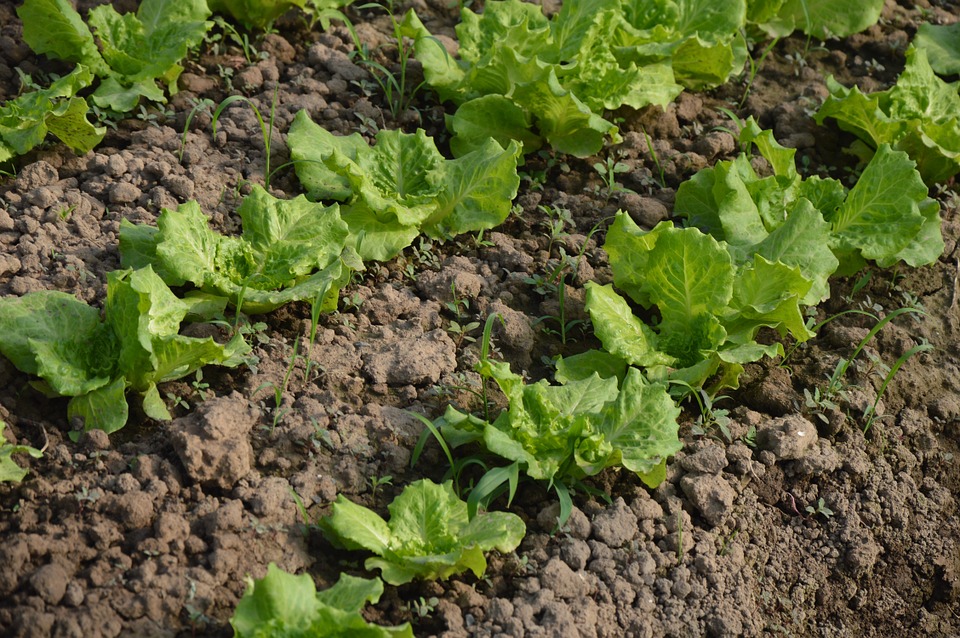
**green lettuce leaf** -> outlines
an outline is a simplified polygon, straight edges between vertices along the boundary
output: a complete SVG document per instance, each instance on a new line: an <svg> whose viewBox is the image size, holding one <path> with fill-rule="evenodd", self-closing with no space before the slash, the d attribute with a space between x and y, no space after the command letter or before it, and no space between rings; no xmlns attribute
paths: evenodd
<svg viewBox="0 0 960 638"><path fill-rule="evenodd" d="M86 118L89 108L85 100L76 96L79 91L89 86L93 77L89 69L81 64L71 73L53 82L48 88L26 92L0 106L0 161L5 161L24 154L42 142L48 133L52 133L78 154L86 153L98 144L105 135L105 128L92 125Z"/></svg>
<svg viewBox="0 0 960 638"><path fill-rule="evenodd" d="M435 238L444 238L466 232L474 232L494 227L506 219L519 186L519 179L516 168L520 155L519 145L511 141L505 149L489 136L473 150L454 160L446 160L422 130L414 134L385 130L377 133L375 146L368 146L360 135L335 136L313 122L302 110L295 118L287 139L299 178L312 200L339 200L342 219L350 230L348 243L364 259L386 260L395 256L421 232Z"/></svg>
<svg viewBox="0 0 960 638"><path fill-rule="evenodd" d="M267 29L278 18L288 11L296 7L303 9L306 4L306 0L207 0L210 10L214 12L227 14L248 27L259 30ZM338 3L338 7L348 3Z"/></svg>
<svg viewBox="0 0 960 638"><path fill-rule="evenodd" d="M484 552L494 550L509 552L516 548L525 533L525 527L520 518L513 514L502 512L480 513L470 521L466 503L456 495L450 481L438 485L426 479L411 483L389 506L390 520L386 522L371 510L353 503L340 494L333 506L332 513L321 521L321 529L332 542L348 549L365 549L379 555L366 560L366 569L380 569L384 580L394 586L416 579L445 579L469 569L480 579L487 568Z"/></svg>
<svg viewBox="0 0 960 638"><path fill-rule="evenodd" d="M175 82L182 69L179 64L190 48L200 43L207 32L210 12L205 0L142 0L136 14L119 14L109 3L91 9L86 24L74 8L65 0L26 0L17 12L24 24L24 39L35 52L86 65L102 82L92 95L92 100L100 107L123 113L133 110L142 96L157 102L165 101L164 91L156 85L156 80L161 80L170 87L171 94L176 92Z"/></svg>
<svg viewBox="0 0 960 638"><path fill-rule="evenodd" d="M935 75L927 59L927 51L910 46L906 54L906 65L895 86L888 90L866 95L862 94L856 87L848 89L828 77L830 94L814 117L820 125L827 117L834 118L840 128L853 133L870 147L876 149L883 144L890 144L894 149L907 152L917 164L917 168L925 183L931 184L945 181L960 172L960 96L957 83L946 83Z"/></svg>
<svg viewBox="0 0 960 638"><path fill-rule="evenodd" d="M803 179L796 170L793 159L794 152L779 145L768 131L761 131L752 118L743 125L740 142L755 144L761 155L771 162L775 175L759 178L745 153L701 171L679 187L674 211L692 225L725 242L736 264L747 265L758 254L771 261L797 267L812 284L800 302L811 306L829 297L828 278L836 272L853 273L869 258L886 268L901 259L912 265L934 262L942 248L937 210L927 202L926 189L915 166L905 153L891 150L885 143L872 158L854 188L849 192L836 180L814 177ZM619 255L630 250L612 242L610 250ZM633 294L626 279L621 289ZM627 259L641 259L636 254Z"/></svg>
<svg viewBox="0 0 960 638"><path fill-rule="evenodd" d="M899 260L899 255L920 233L925 221L918 206L927 198L927 188L906 153L892 150L888 145L882 144L840 207L826 218L831 224L835 248L842 256L854 251L864 258L874 260L882 267L889 267Z"/></svg>
<svg viewBox="0 0 960 638"><path fill-rule="evenodd" d="M318 592L309 573L296 576L285 572L270 562L265 578L257 580L248 579L246 592L239 602L230 621L237 638L272 638L356 636L360 638L412 638L413 634L409 624L395 627L383 627L367 623L359 611L368 603L376 604L382 594L383 586L381 580L369 580L341 574L337 582L328 589Z"/></svg>
<svg viewBox="0 0 960 638"><path fill-rule="evenodd" d="M348 232L347 225L340 217L337 205L327 207L309 202L302 196L289 201L276 198L256 185L238 208L244 230L240 237L224 236L214 232L196 202L188 202L173 210L164 209L158 219L158 229L153 229L122 222L119 242L124 267L142 267L150 263L169 286L190 282L206 293L227 297L234 306L242 302L244 312L256 314L270 311L290 301L323 297L325 309L334 303L346 271L343 259Z"/></svg>
<svg viewBox="0 0 960 638"><path fill-rule="evenodd" d="M960 22L948 25L936 25L928 23L922 23L918 28L913 42L914 46L925 51L932 70L941 75L954 75L960 73Z"/></svg>
<svg viewBox="0 0 960 638"><path fill-rule="evenodd" d="M678 409L662 384L649 384L640 372L612 356L595 353L579 359L573 357L564 374L558 374L562 384L553 386L544 380L531 384L524 383L523 378L511 372L507 364L482 360L477 368L483 376L495 380L509 400L509 408L492 423L459 413L451 406L439 423L445 439L456 446L479 440L491 452L516 463L530 478L548 481L553 487L593 475L608 467L622 466L637 473L647 482L668 456L680 449L677 428ZM589 366L597 363L607 375L603 377Z"/></svg>
<svg viewBox="0 0 960 638"><path fill-rule="evenodd" d="M802 341L813 335L805 328L800 306L813 284L799 268L757 255L751 260L736 265L729 246L694 228L678 229L665 221L649 232L642 232L628 216L620 212L608 232L606 245L614 275L614 284L641 305L658 309L662 320L655 326L647 326L611 287L587 283L586 308L604 349L623 361L646 368L654 378L667 378L698 388L717 372L721 373L718 383L735 385L743 363L782 352L780 344L760 345L754 341L760 327L769 327Z"/></svg>
<svg viewBox="0 0 960 638"><path fill-rule="evenodd" d="M784 37L791 34L794 30L800 30L810 36L823 40L830 38L842 38L867 29L879 20L884 0L751 0L751 20L757 23L762 30L775 37Z"/></svg>
<svg viewBox="0 0 960 638"><path fill-rule="evenodd" d="M0 483L7 482L21 482L28 472L28 470L18 465L12 458L12 454L27 454L34 458L42 458L43 451L29 446L21 445L14 445L8 442L2 433L7 424L2 420L0 420Z"/></svg>
<svg viewBox="0 0 960 638"><path fill-rule="evenodd" d="M195 305L179 301L149 266L139 270L114 271L108 274L107 297L102 320L100 311L58 291L40 291L17 298L0 299L0 352L22 371L40 378L44 389L55 395L73 397L68 405L68 417L82 417L86 429L101 429L109 433L122 428L129 417L125 391L132 390L143 394L145 410L152 416L169 416L158 402L156 383L184 377L206 364L237 366L250 348L239 334L225 344L216 343L212 338L193 338L178 334L181 323Z"/></svg>

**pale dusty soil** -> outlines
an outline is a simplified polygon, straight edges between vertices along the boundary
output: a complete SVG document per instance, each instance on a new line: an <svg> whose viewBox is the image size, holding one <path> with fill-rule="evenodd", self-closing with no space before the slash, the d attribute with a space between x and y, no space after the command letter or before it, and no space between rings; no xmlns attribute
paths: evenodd
<svg viewBox="0 0 960 638"><path fill-rule="evenodd" d="M134 410L128 427L110 437L94 431L71 443L64 401L44 399L9 362L0 359L0 415L15 441L49 448L22 484L0 486L0 634L15 636L231 636L228 620L249 576L261 577L271 561L289 571L308 571L323 588L343 570L361 575L361 556L336 551L315 531L305 529L290 492L295 489L316 519L339 492L381 510L404 485L424 475L440 480L445 464L435 448L412 470L409 457L423 426L406 411L437 417L451 401L466 409L479 407L471 394L478 344L450 333L451 282L470 306L461 322L499 313L506 319L494 342L504 360L536 379L550 373L542 359L595 346L590 334L576 328L568 344L530 324L558 307L523 280L557 263L541 206L566 206L576 222L563 242L568 253L588 246L566 293L570 318L583 317L583 283L612 279L595 225L621 207L647 228L668 217L678 183L737 150L720 107L736 108L745 86L737 82L705 94L686 94L668 110L624 111L623 185L637 192L606 197L590 161L569 160L569 172L553 166L542 189L525 182L516 203L523 209L479 246L469 238L443 245L424 241L391 263L373 264L343 293L340 311L323 317L309 378L301 360L279 407L263 384L281 384L297 339L305 352L310 308L297 303L267 315L255 342L258 369L205 369L203 395L186 379L161 389L186 401L169 424L153 422ZM884 375L864 355L850 376L849 399L822 419L805 406L803 390L818 387L872 326L853 314L830 323L783 368L776 361L749 367L742 387L716 406L730 410L732 439L694 433L695 406L686 406L681 431L684 444L662 486L651 492L629 473L605 472L593 484L611 494L612 505L580 494L568 526L553 534L556 507L541 486L525 483L511 509L526 520L529 533L515 554L491 557L487 577L390 587L369 618L390 624L413 620L417 635L478 636L960 636L960 527L955 496L960 488L960 380L957 186L941 194L947 251L933 267L874 273L869 286L851 295L853 280L838 280L818 320L848 308L895 310L914 294L928 315L889 324L866 351L888 365L923 338L937 348L906 363L882 398L884 416L864 435L860 413L872 403ZM121 122L97 150L79 158L54 144L21 159L16 178L0 178L0 296L54 288L101 305L108 271L119 268L118 221L154 222L161 209L195 198L222 231L237 231L236 206L247 187L263 180L263 146L250 108L227 109L214 139L207 115L194 118L180 162L180 136L194 97L221 99L228 93L217 66L234 68L233 86L266 109L278 87L273 167L288 159L283 133L300 108L335 132L358 131L362 115L382 127L417 128L443 137L443 108L425 91L399 124L390 120L379 94L364 96L356 83L368 74L346 56L353 46L344 29L310 33L294 18L257 46L269 55L251 65L237 52L191 60L168 116ZM903 49L925 9L944 21L956 21L957 3L888 2L884 23L856 36L806 51L803 38L782 40L765 63L740 114L753 114L783 142L798 148L802 166L840 176L851 160L840 151L850 139L808 117L824 94L827 73L871 91L890 86L903 64ZM10 2L0 7L0 100L16 94L15 68L57 70L24 47ZM430 29L451 35L456 14L438 2L412 2ZM375 46L386 38L385 19L356 15L361 38ZM273 193L294 196L300 187L290 170L277 173ZM660 189L641 126L651 135L669 187ZM439 599L430 615L414 618L412 601ZM394 477L372 498L370 477ZM833 516L807 514L821 497ZM756 448L742 439L755 426ZM527 171L546 168L534 157ZM287 411L272 429L276 409Z"/></svg>

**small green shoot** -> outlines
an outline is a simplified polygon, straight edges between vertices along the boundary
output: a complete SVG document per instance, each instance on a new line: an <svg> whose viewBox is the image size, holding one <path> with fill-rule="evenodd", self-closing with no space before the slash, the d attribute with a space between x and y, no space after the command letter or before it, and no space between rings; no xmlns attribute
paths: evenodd
<svg viewBox="0 0 960 638"><path fill-rule="evenodd" d="M222 100L212 115L213 136L216 136L218 123L220 116L225 109L236 102L243 102L249 105L253 110L260 127L264 149L265 166L264 171L264 188L268 191L271 175L270 167L271 155L271 144L274 126L274 120L279 88L275 86L268 122L264 120L262 113L252 100L242 95L232 95Z"/></svg>

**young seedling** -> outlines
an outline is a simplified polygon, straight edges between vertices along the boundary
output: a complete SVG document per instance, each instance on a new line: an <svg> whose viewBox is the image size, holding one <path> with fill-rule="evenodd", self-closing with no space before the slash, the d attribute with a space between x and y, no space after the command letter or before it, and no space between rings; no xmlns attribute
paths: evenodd
<svg viewBox="0 0 960 638"><path fill-rule="evenodd" d="M217 127L221 113L228 107L236 102L244 102L252 108L260 127L264 148L265 165L264 170L264 188L268 190L271 176L270 166L271 156L271 144L279 87L275 87L269 115L269 120L265 121L260 110L252 100L243 95L231 95L220 102L212 117L213 136L216 137Z"/></svg>

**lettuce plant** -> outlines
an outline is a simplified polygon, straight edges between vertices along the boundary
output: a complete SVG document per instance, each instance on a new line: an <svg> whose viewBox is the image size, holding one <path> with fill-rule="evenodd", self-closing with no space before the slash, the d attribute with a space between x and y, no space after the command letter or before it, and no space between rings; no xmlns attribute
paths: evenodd
<svg viewBox="0 0 960 638"><path fill-rule="evenodd" d="M609 286L587 283L586 307L598 338L607 352L629 364L646 369L648 377L677 383L687 388L697 388L719 373L714 389L736 387L742 364L783 353L781 343L761 344L755 340L760 327L770 327L803 341L813 335L805 327L799 304L812 285L797 267L770 260L758 253L741 265L735 263L726 245L694 228L680 229L666 221L645 233L624 213L619 213L607 234L605 249L609 254L615 285L641 307L658 309L661 321L652 326L636 315L626 300Z"/></svg>
<svg viewBox="0 0 960 638"><path fill-rule="evenodd" d="M747 51L739 32L745 21L745 1L690 0L661 2L653 0L572 0L564 3L554 18L547 18L539 6L517 0L494 0L486 3L482 15L463 8L458 27L459 59L453 59L411 11L404 20L405 34L414 39L417 58L423 65L425 78L441 98L460 105L449 124L454 135L450 145L455 154L460 155L492 135L502 146L512 140L522 141L524 154L534 151L545 142L561 152L583 157L598 153L606 140L619 141L616 126L602 117L603 110L668 104L686 87L700 89L718 85L743 67Z"/></svg>
<svg viewBox="0 0 960 638"><path fill-rule="evenodd" d="M906 65L895 86L885 91L864 94L856 87L846 88L829 77L826 83L831 93L814 117L819 125L828 117L835 119L839 127L856 135L868 148L859 147L868 153L884 144L905 152L917 163L917 168L927 184L943 182L960 172L960 97L957 83L948 83L936 76L928 60L926 50L910 47L906 54Z"/></svg>
<svg viewBox="0 0 960 638"><path fill-rule="evenodd" d="M211 15L205 0L142 0L136 14L119 14L109 3L90 9L88 17L89 28L67 0L26 0L16 11L23 22L23 39L35 52L86 66L102 80L90 98L100 107L123 113L132 111L142 96L154 102L165 102L164 92L155 81L159 79L169 87L172 94L176 92L176 81L182 71L179 61L185 57L188 49L200 43L208 29L207 18Z"/></svg>
<svg viewBox="0 0 960 638"><path fill-rule="evenodd" d="M373 511L339 495L329 516L321 519L320 526L326 536L335 544L351 550L364 549L378 555L365 560L367 570L380 569L384 581L396 586L416 579L445 579L469 569L480 579L486 570L485 552L495 549L504 552L514 551L525 534L525 525L517 515L504 512L486 512L469 519L467 504L456 495L450 481L438 485L426 478L411 484L389 505L390 521L385 521Z"/></svg>
<svg viewBox="0 0 960 638"><path fill-rule="evenodd" d="M455 160L447 160L441 155L432 139L421 130L414 134L386 130L378 132L375 146L369 146L361 135L335 136L313 122L302 110L291 125L287 140L299 179L312 200L339 200L341 215L351 234L350 243L364 259L388 260L400 253L421 232L435 238L445 238L456 234L492 228L502 222L509 213L519 185L517 165L520 149L514 141L504 148L489 138L475 150Z"/></svg>
<svg viewBox="0 0 960 638"><path fill-rule="evenodd" d="M307 574L296 576L285 572L270 562L265 578L257 580L248 579L247 590L239 602L230 621L235 638L332 638L340 636L354 636L360 638L414 638L410 624L393 627L381 627L367 622L359 611L368 603L376 604L383 592L383 583L379 580L370 580L342 574L337 582L329 588L318 592L311 577Z"/></svg>
<svg viewBox="0 0 960 638"><path fill-rule="evenodd" d="M563 497L570 485L610 467L623 467L638 474L652 488L663 480L666 459L680 449L677 420L679 411L663 384L649 383L637 369L627 369L620 384L615 376L602 379L596 371L556 386L544 380L531 384L524 383L522 376L512 373L507 364L483 359L477 367L482 375L495 381L509 400L509 408L491 423L449 407L440 423L444 438L456 446L478 440L489 451L515 463L530 478L547 481Z"/></svg>
<svg viewBox="0 0 960 638"><path fill-rule="evenodd" d="M120 232L120 247L123 266L136 268L151 265L167 284L177 287L190 282L206 293L228 298L232 304L251 314L265 313L294 300L323 298L325 308L335 307L338 291L351 269L363 267L345 244L348 232L336 205L327 207L309 202L302 196L289 200L276 199L257 184L237 209L244 227L240 237L222 235L209 228L209 221L194 200L183 204L175 210L163 209L157 228L122 221Z"/></svg>
<svg viewBox="0 0 960 638"><path fill-rule="evenodd" d="M79 64L70 74L56 80L46 89L37 89L25 92L16 98L0 105L0 163L22 155L41 143L50 132L78 154L83 154L95 147L102 140L106 128L93 126L87 119L89 107L85 99L77 96L78 92L89 86L93 78L91 70Z"/></svg>
<svg viewBox="0 0 960 638"><path fill-rule="evenodd" d="M926 196L928 192L914 164L905 154L882 143L850 191L836 180L813 177L803 179L795 169L794 150L780 146L769 131L762 131L751 118L742 126L741 144L755 145L770 164L773 174L761 178L754 170L746 153L701 171L678 188L674 212L692 225L723 241L737 264L750 263L756 254L770 261L797 267L813 284L800 302L812 306L829 296L828 278L835 273L853 274L869 259L886 268L902 260L913 267L934 262L943 250L938 203Z"/></svg>
<svg viewBox="0 0 960 638"><path fill-rule="evenodd" d="M197 306L195 302L179 300L149 266L143 269L116 271L108 274L107 297L102 320L100 310L59 291L37 291L18 298L0 299L0 352L22 371L41 378L33 385L49 395L72 397L68 405L68 416L82 418L85 429L101 429L109 433L122 428L129 417L125 394L129 389L142 395L144 413L154 419L170 419L169 414L157 390L157 384L187 376L206 364L236 366L250 349L239 334L223 345L210 338L194 338L179 334L180 324Z"/></svg>
<svg viewBox="0 0 960 638"><path fill-rule="evenodd" d="M353 0L207 0L210 10L216 13L227 14L248 27L260 30L268 29L275 20L291 9L298 8L311 13L321 20L331 18L337 10L350 4Z"/></svg>
<svg viewBox="0 0 960 638"><path fill-rule="evenodd" d="M21 467L13 460L12 455L21 453L26 454L34 458L41 458L44 450L39 450L29 446L19 445L14 445L8 442L2 434L7 424L2 420L0 420L0 483L7 482L21 482L29 471Z"/></svg>
<svg viewBox="0 0 960 638"><path fill-rule="evenodd" d="M880 0L747 0L748 21L772 37L785 37L798 30L817 39L840 38L865 30L878 22L884 2Z"/></svg>

